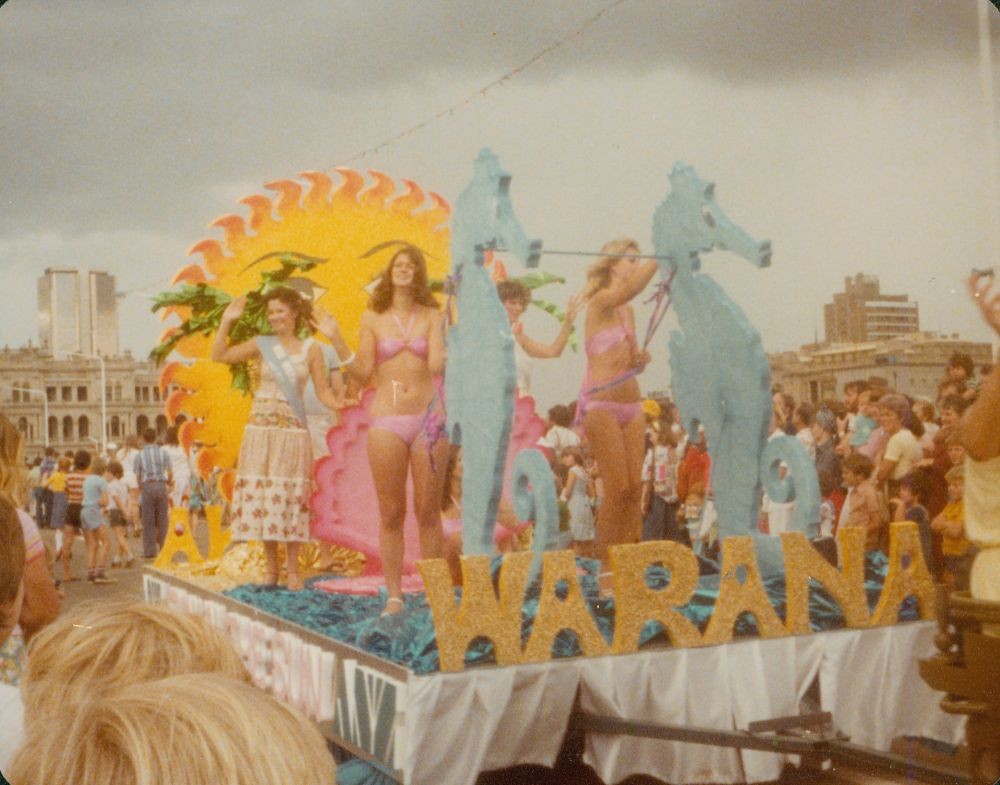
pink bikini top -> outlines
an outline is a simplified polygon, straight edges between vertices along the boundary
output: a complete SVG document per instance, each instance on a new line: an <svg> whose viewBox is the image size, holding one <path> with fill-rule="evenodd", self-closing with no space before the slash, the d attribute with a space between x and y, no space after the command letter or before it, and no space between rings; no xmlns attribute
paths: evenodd
<svg viewBox="0 0 1000 785"><path fill-rule="evenodd" d="M621 324L605 328L587 339L585 346L587 356L591 357L608 351L621 343L626 341L635 347L636 339L633 331L627 324L624 316L619 310L619 316Z"/></svg>
<svg viewBox="0 0 1000 785"><path fill-rule="evenodd" d="M427 337L410 338L409 333L412 328L415 314L411 312L407 325L404 327L397 314L393 312L392 315L402 336L401 338L383 338L376 341L376 364L381 364L394 357L404 350L408 350L419 358L427 360L429 349Z"/></svg>

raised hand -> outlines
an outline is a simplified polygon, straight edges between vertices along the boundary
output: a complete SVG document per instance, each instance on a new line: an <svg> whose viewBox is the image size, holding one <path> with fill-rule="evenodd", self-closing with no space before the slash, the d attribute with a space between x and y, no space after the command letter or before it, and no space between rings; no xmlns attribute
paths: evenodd
<svg viewBox="0 0 1000 785"><path fill-rule="evenodd" d="M582 296L578 293L570 297L565 309L565 322L572 324L582 305Z"/></svg>
<svg viewBox="0 0 1000 785"><path fill-rule="evenodd" d="M247 298L244 296L233 299L223 312L222 319L223 323L231 324L237 321L244 313L247 301Z"/></svg>
<svg viewBox="0 0 1000 785"><path fill-rule="evenodd" d="M333 315L325 309L317 305L313 305L311 327L329 338L332 338L340 332L339 322Z"/></svg>
<svg viewBox="0 0 1000 785"><path fill-rule="evenodd" d="M1000 288L995 285L992 273L985 274L979 271L973 271L967 282L969 290L983 317L987 324L1000 334Z"/></svg>

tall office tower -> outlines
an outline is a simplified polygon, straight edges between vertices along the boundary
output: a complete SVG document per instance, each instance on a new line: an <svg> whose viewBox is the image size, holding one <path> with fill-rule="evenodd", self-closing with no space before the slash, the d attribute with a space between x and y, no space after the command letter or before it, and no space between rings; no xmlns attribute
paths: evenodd
<svg viewBox="0 0 1000 785"><path fill-rule="evenodd" d="M81 331L81 302L78 270L65 268L47 268L42 277L38 279L38 319L40 338L43 347L48 347L55 355L67 352L82 352L84 347Z"/></svg>
<svg viewBox="0 0 1000 785"><path fill-rule="evenodd" d="M114 277L103 271L82 271L70 268L47 268L38 282L38 323L41 343L56 355L71 352L112 356L118 353L117 309Z"/></svg>
<svg viewBox="0 0 1000 785"><path fill-rule="evenodd" d="M858 274L853 279L845 278L845 292L833 294L833 302L824 306L825 337L828 342L835 343L877 341L919 332L919 314L918 303L910 302L907 295L889 295L881 292L878 276Z"/></svg>
<svg viewBox="0 0 1000 785"><path fill-rule="evenodd" d="M114 276L102 271L90 270L88 274L88 285L89 325L86 334L89 339L89 346L85 351L91 354L99 354L107 356L114 356L118 354L118 326Z"/></svg>

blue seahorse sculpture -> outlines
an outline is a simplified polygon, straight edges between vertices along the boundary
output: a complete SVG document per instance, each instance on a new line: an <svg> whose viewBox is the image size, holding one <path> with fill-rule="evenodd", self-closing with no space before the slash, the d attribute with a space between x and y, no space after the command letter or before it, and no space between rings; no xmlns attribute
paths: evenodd
<svg viewBox="0 0 1000 785"><path fill-rule="evenodd" d="M537 266L542 242L527 238L511 206L509 192L510 176L501 169L496 155L483 149L476 159L472 181L457 199L452 217L451 240L451 279L457 307L456 324L450 328L447 340L446 396L449 438L462 446L464 466L462 496L463 552L467 554L492 554L493 532L504 476L504 464L513 421L515 384L514 341L508 318L499 300L494 283L483 265L486 250L503 248L517 256L526 266ZM535 474L537 461L519 462L519 476ZM515 485L515 495L524 494L529 483L523 480ZM536 499L535 509L549 511L549 505ZM551 538L536 530L536 538L542 544Z"/></svg>
<svg viewBox="0 0 1000 785"><path fill-rule="evenodd" d="M795 498L796 507L790 528L806 532L818 518L819 495L815 471L804 447L791 436L767 441L772 409L769 368L759 334L742 311L710 276L700 272L701 254L716 248L729 250L761 268L771 265L771 242L757 242L728 218L716 201L713 183L699 179L693 168L677 162L669 175L671 191L653 215L653 240L663 280L671 276L671 296L681 329L671 332L669 340L672 387L687 430L695 434L696 420L704 427L712 463L712 478L719 536L756 534L762 482L775 502ZM776 538L758 538L758 552L764 572L780 571L780 552ZM779 481L774 467L778 460L788 463L790 479ZM762 460L767 445L767 462Z"/></svg>

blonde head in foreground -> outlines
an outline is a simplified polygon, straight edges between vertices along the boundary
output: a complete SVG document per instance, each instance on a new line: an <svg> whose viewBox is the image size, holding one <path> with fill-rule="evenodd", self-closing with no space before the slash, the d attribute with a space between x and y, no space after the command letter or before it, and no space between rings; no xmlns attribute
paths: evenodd
<svg viewBox="0 0 1000 785"><path fill-rule="evenodd" d="M47 626L33 638L29 647L28 664L22 679L26 725L50 716L66 715L82 703L116 688L182 674L214 673L249 682L249 675L231 643L203 619L160 606L132 602L82 606Z"/></svg>
<svg viewBox="0 0 1000 785"><path fill-rule="evenodd" d="M8 776L14 785L176 785L335 785L335 764L319 731L303 715L248 684L216 674L181 675L120 688L42 723L28 724L27 739L15 758Z"/></svg>

